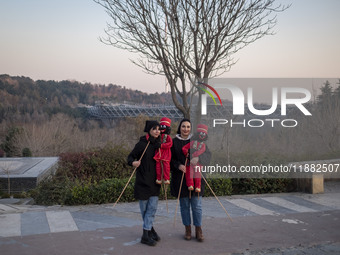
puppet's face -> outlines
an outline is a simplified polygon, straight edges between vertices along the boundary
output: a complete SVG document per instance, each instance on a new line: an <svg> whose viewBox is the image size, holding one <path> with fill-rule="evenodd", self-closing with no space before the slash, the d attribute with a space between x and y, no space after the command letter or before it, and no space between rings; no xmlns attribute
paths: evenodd
<svg viewBox="0 0 340 255"><path fill-rule="evenodd" d="M164 133L166 129L167 126L163 125L160 125L161 134L162 133Z"/></svg>
<svg viewBox="0 0 340 255"><path fill-rule="evenodd" d="M205 140L207 136L206 133L202 132L199 133L199 137L201 140Z"/></svg>
<svg viewBox="0 0 340 255"><path fill-rule="evenodd" d="M161 133L168 134L170 134L171 130L171 127L169 127L165 125L160 125L160 127Z"/></svg>

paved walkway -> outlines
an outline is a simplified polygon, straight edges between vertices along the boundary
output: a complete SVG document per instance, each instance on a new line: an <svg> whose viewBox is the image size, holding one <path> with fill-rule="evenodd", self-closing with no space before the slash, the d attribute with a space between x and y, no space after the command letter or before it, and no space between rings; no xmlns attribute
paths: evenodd
<svg viewBox="0 0 340 255"><path fill-rule="evenodd" d="M174 218L176 206L176 200L160 201L156 217L155 226L163 240L155 247L150 247L140 244L141 228L142 223L138 203L120 203L114 209L111 204L79 206L44 206L7 204L0 204L0 249L2 254L118 254L122 253L155 254L162 252L168 254L191 254L194 250L195 254L340 254L340 182L330 184L324 194L311 194L295 193L218 197L227 210L233 221L229 220L224 211L214 197L203 198L203 228L206 241L202 244L195 241L187 242L182 239L183 229L180 214L178 209L175 223Z"/></svg>

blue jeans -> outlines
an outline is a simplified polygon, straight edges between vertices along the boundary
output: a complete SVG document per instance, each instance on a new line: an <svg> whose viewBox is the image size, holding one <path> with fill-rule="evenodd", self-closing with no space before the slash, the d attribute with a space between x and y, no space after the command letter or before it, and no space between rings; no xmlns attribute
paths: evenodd
<svg viewBox="0 0 340 255"><path fill-rule="evenodd" d="M191 225L190 208L191 205L193 221L194 226L201 226L202 224L202 197L192 196L190 200L189 197L186 197L180 198L181 215L182 219L182 223L186 226L187 226Z"/></svg>
<svg viewBox="0 0 340 255"><path fill-rule="evenodd" d="M155 216L157 208L158 202L158 196L152 196L147 200L139 200L140 209L143 220L143 229L147 230L151 230L152 226L153 228L153 223Z"/></svg>

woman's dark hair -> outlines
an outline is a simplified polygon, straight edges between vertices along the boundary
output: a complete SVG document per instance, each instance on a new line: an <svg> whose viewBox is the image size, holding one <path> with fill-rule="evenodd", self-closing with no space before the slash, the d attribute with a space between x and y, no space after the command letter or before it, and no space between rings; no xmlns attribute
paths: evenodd
<svg viewBox="0 0 340 255"><path fill-rule="evenodd" d="M191 123L190 119L185 118L181 120L177 130L177 134L181 134L180 130L181 128L182 123L185 122L189 122L191 125Z"/></svg>

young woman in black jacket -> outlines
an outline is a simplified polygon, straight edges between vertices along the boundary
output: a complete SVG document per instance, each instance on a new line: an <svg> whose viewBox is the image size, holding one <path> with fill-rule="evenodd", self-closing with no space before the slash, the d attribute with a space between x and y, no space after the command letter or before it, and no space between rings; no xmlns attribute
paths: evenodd
<svg viewBox="0 0 340 255"><path fill-rule="evenodd" d="M153 223L156 213L161 184L156 184L156 162L153 157L155 156L155 150L160 148L160 134L159 123L156 121L147 121L144 130L147 134L141 137L139 141L128 156L128 164L137 168L136 173L136 179L134 189L134 197L139 200L140 209L143 220L143 235L141 239L141 243L152 246L156 245L156 241L160 241L160 238L153 227ZM138 159L143 155L141 160Z"/></svg>

